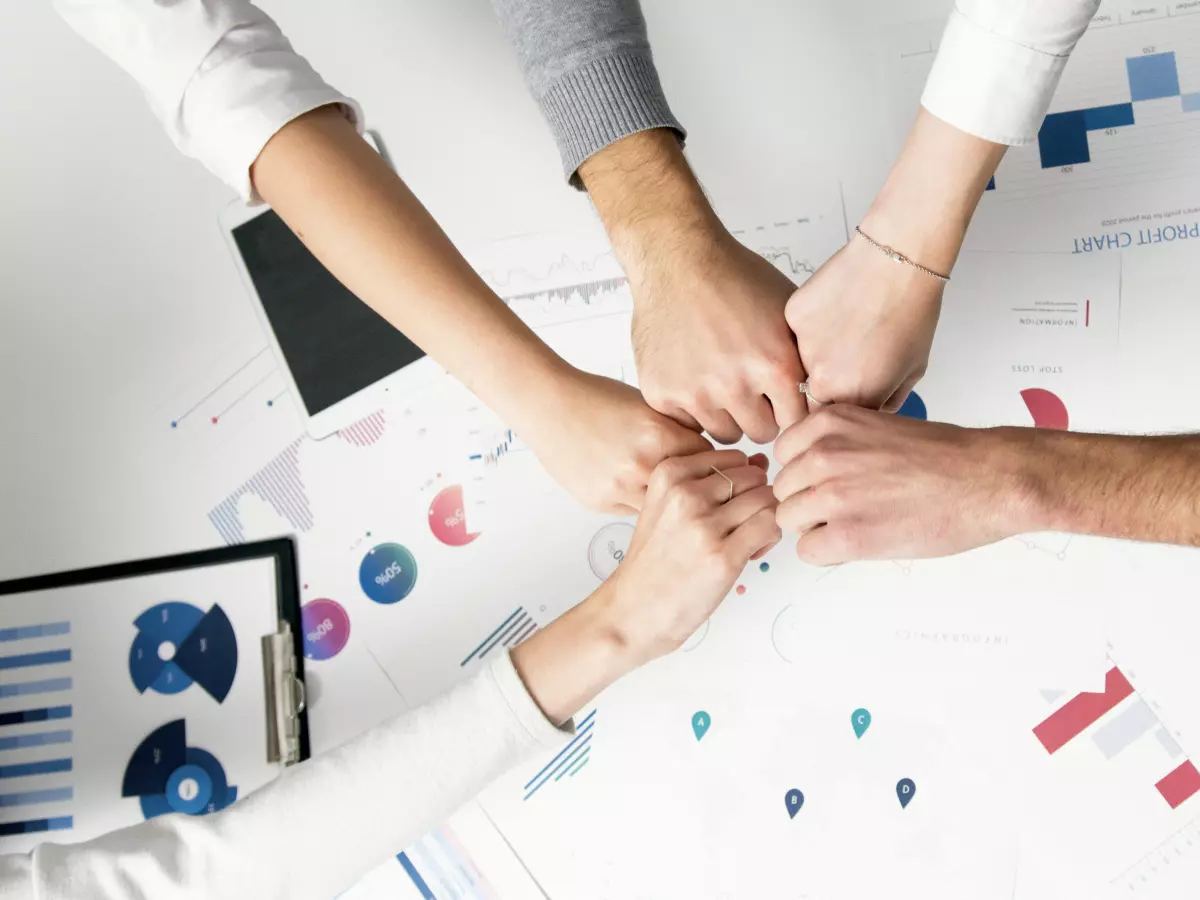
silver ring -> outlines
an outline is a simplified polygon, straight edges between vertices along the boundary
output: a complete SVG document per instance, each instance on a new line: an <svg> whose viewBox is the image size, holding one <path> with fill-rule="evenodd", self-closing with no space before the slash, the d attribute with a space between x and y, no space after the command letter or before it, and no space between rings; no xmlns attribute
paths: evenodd
<svg viewBox="0 0 1200 900"><path fill-rule="evenodd" d="M799 390L801 394L807 396L810 402L819 406L824 404L813 396L810 389L807 381L806 381L799 384Z"/></svg>
<svg viewBox="0 0 1200 900"><path fill-rule="evenodd" d="M734 493L734 482L723 472L714 466L710 466L711 469L725 479L729 484L729 495L725 503L727 503L733 499Z"/></svg>

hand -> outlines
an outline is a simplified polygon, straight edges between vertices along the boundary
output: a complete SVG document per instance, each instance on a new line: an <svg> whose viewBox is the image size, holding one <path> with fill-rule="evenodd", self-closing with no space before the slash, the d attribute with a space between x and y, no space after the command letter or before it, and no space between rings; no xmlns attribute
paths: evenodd
<svg viewBox="0 0 1200 900"><path fill-rule="evenodd" d="M765 456L748 459L741 451L723 450L667 459L656 468L625 559L608 582L612 587L616 621L623 622L642 662L675 650L712 614L751 558L772 547L782 536L775 520L776 499L767 483Z"/></svg>
<svg viewBox="0 0 1200 900"><path fill-rule="evenodd" d="M792 296L787 305L787 321L795 334L812 398L821 403L851 403L878 409L897 410L925 370L940 309L944 283L909 266L897 263L862 238L856 236ZM860 226L867 235L937 273L948 275L952 270L974 211L1006 148L975 137L940 120L922 108L885 184Z"/></svg>
<svg viewBox="0 0 1200 900"><path fill-rule="evenodd" d="M689 239L672 251L646 252L638 265L627 267L635 300L632 337L640 385L650 406L685 424L706 430L719 443L735 443L744 433L757 443L770 443L780 431L804 416L807 407L797 385L805 379L795 341L783 313L795 285L771 264L720 229L719 233Z"/></svg>
<svg viewBox="0 0 1200 900"><path fill-rule="evenodd" d="M821 403L846 403L892 411L898 409L925 371L941 306L943 284L930 276L893 261L857 236L819 269L788 301L785 317L795 336L806 373L810 396Z"/></svg>
<svg viewBox="0 0 1200 900"><path fill-rule="evenodd" d="M572 369L560 376L552 387L554 403L532 422L517 429L551 475L587 507L601 512L627 514L640 510L655 467L666 458L711 450L711 445L701 435L652 410L635 388L614 380Z"/></svg>
<svg viewBox="0 0 1200 900"><path fill-rule="evenodd" d="M845 405L833 405L819 410L781 436L775 446L776 458L785 465L774 483L780 528L800 535L795 548L800 559L818 566L863 559L920 558L954 554L1020 533L1030 519L1031 492L1023 470L1022 440L1031 429L967 429L939 423L925 422Z"/></svg>
<svg viewBox="0 0 1200 900"><path fill-rule="evenodd" d="M745 433L755 442L766 443L808 410L798 387L804 377L795 343L782 312L795 284L766 261L737 242L716 217L672 133L661 128L624 137L587 160L579 170L628 277L635 304L632 335L641 388L652 407L697 430L704 429L721 443L735 443Z"/></svg>
<svg viewBox="0 0 1200 900"><path fill-rule="evenodd" d="M614 681L644 663L678 648L711 614L727 594L750 558L782 537L775 520L776 501L766 481L766 458L761 456L749 459L738 450L710 451L668 459L656 467L627 555L615 572L595 593L511 651L513 663L533 698L549 719L562 723ZM729 499L731 480L734 497Z"/></svg>

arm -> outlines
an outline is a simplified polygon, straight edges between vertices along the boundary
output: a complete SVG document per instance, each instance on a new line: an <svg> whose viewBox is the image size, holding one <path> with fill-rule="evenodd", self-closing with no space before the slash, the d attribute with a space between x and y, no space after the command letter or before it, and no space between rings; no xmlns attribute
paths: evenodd
<svg viewBox="0 0 1200 900"><path fill-rule="evenodd" d="M803 376L794 341L783 317L783 307L795 286L786 276L735 240L717 218L682 152L683 129L671 113L660 85L638 0L603 0L587 4L566 0L492 0L518 55L526 80L555 137L569 180L589 191L629 280L635 303L633 339L641 387L650 406L690 427L702 428L724 443L736 442L744 432L759 443L769 441L806 411L797 387Z"/></svg>
<svg viewBox="0 0 1200 900"><path fill-rule="evenodd" d="M172 898L179 900L250 897L260 900L327 900L446 817L508 769L565 740L573 727L556 728L623 674L678 647L714 611L753 554L779 538L764 459L753 465L738 451L708 452L666 461L656 471L627 556L616 573L589 598L450 693L365 734L333 752L290 769L281 778L224 811L204 817L166 816L75 846L43 844L28 855L0 857L0 896L17 900ZM735 497L727 502L729 483L710 469L718 466L735 484Z"/></svg>
<svg viewBox="0 0 1200 900"><path fill-rule="evenodd" d="M330 88L291 47L272 21L245 0L182 0L168 4L120 2L116 0L58 0L60 10L72 25L136 77L179 148L202 161L249 200L266 199L333 274L464 383L524 437L553 475L590 507L623 513L639 507L652 469L663 457L707 448L701 437L648 409L634 389L576 371L554 354L477 276L402 181L358 136L362 116L352 101ZM562 409L590 409L590 417L562 416Z"/></svg>
<svg viewBox="0 0 1200 900"><path fill-rule="evenodd" d="M797 552L805 560L822 566L859 559L918 558L953 554L1026 532L1059 531L1144 541L1200 546L1200 436L1140 437L1081 434L1025 428L968 429L840 405L822 409L778 441L775 452L784 467L775 481L780 526L798 535Z"/></svg>
<svg viewBox="0 0 1200 900"><path fill-rule="evenodd" d="M1069 55L1099 6L1099 0L1049 0L1037 3L1009 3L1002 0L959 0L943 37L916 122L890 174L860 227L867 235L937 273L950 274L975 208L1008 146L1033 142ZM897 265L857 236L798 291L788 304L787 318L796 336L812 395L822 402L851 402L876 408L897 409L924 372L940 310L943 283L911 268Z"/></svg>

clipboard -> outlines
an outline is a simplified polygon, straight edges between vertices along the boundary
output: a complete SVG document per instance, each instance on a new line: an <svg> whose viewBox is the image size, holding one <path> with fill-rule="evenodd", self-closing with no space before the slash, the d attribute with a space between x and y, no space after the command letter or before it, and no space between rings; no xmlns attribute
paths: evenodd
<svg viewBox="0 0 1200 900"><path fill-rule="evenodd" d="M73 843L168 813L206 815L224 808L308 757L310 750L304 687L303 640L295 544L283 538L0 582L0 852L24 852L42 842Z"/></svg>

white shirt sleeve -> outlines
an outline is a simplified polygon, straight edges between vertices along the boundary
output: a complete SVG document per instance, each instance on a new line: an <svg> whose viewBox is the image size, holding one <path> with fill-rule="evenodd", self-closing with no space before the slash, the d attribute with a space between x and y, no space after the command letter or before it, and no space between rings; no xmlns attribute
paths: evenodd
<svg viewBox="0 0 1200 900"><path fill-rule="evenodd" d="M247 0L54 0L59 13L82 36L126 70L138 82L175 145L185 154L198 160L248 201L257 203L248 170L266 143L280 128L299 115L325 105L339 104L361 132L363 117L356 102L327 85L303 57L296 53L273 20Z"/></svg>
<svg viewBox="0 0 1200 900"><path fill-rule="evenodd" d="M541 750L562 745L575 726L554 727L540 712L505 653L467 682L439 698L370 731L334 751L291 768L277 780L221 812L201 817L171 814L76 845L43 844L27 855L0 856L0 897L4 900L228 900L330 900L376 866L437 825L501 774Z"/></svg>
<svg viewBox="0 0 1200 900"><path fill-rule="evenodd" d="M1101 0L958 0L944 34L922 100L925 109L961 130L993 142L1017 146L1034 141L1068 58L1099 7Z"/></svg>

